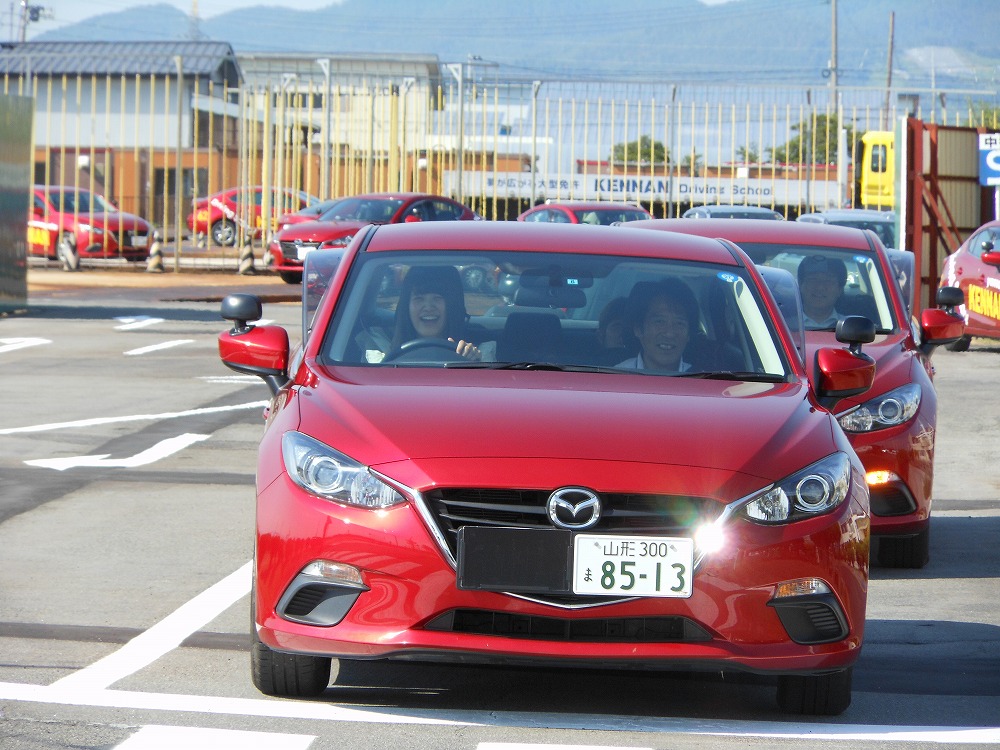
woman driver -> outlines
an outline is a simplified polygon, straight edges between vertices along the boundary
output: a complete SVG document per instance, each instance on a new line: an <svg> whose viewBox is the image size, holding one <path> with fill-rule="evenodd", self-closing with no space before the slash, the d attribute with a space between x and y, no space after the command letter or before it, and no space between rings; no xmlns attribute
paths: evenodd
<svg viewBox="0 0 1000 750"><path fill-rule="evenodd" d="M466 316L463 286L457 269L450 266L418 266L410 269L403 280L395 316L395 330L389 351L396 351L407 342L420 338L443 339L455 343L455 352L467 359L478 360L482 357L480 350L472 343L463 340Z"/></svg>

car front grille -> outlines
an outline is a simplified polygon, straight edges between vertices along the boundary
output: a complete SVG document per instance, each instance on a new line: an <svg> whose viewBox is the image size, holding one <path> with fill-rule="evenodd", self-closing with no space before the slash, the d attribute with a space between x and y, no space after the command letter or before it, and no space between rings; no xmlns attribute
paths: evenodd
<svg viewBox="0 0 1000 750"><path fill-rule="evenodd" d="M304 255L299 255L303 251L307 252L316 248L318 246L314 243L298 243L286 241L281 241L279 244L282 254L285 260L302 260Z"/></svg>
<svg viewBox="0 0 1000 750"><path fill-rule="evenodd" d="M584 618L576 619L527 615L484 610L458 609L437 617L425 626L428 630L564 642L612 643L617 642L673 643L686 642L702 642L711 640L711 635L693 621L680 616L621 618Z"/></svg>
<svg viewBox="0 0 1000 750"><path fill-rule="evenodd" d="M439 488L423 495L431 516L454 559L458 554L458 530L467 526L554 529L547 515L546 505L551 492L547 490L457 488ZM611 533L681 537L690 537L696 527L702 523L714 521L723 511L724 505L709 498L674 496L607 493L601 495L601 518L595 526L588 528L586 533L603 534ZM622 601L623 597L578 596L564 593L542 595L535 593L521 597L561 607L594 606Z"/></svg>
<svg viewBox="0 0 1000 750"><path fill-rule="evenodd" d="M457 532L463 525L529 528L552 528L546 509L550 491L506 489L462 489L436 489L425 495L437 525L447 541L453 555L457 552ZM586 531L590 533L620 533L634 535L651 534L669 536L689 536L698 524L715 520L723 509L723 505L710 499L693 497L610 493L601 495L602 513L599 523Z"/></svg>

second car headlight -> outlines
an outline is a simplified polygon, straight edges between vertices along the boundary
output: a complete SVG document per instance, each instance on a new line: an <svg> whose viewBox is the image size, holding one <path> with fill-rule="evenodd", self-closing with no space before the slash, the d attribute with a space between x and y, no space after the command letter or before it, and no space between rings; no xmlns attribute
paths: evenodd
<svg viewBox="0 0 1000 750"><path fill-rule="evenodd" d="M311 437L295 431L287 431L282 438L282 455L287 474L301 487L314 495L345 504L364 508L379 509L405 502L405 498L394 489L370 473L367 467Z"/></svg>
<svg viewBox="0 0 1000 750"><path fill-rule="evenodd" d="M740 510L747 519L759 523L781 523L795 521L829 512L841 504L848 494L851 475L851 465L847 454L837 452L781 480L744 503Z"/></svg>
<svg viewBox="0 0 1000 750"><path fill-rule="evenodd" d="M911 383L900 387L867 401L854 409L838 417L838 422L846 432L868 432L895 426L903 423L912 418L918 409L921 401L921 389L919 385Z"/></svg>

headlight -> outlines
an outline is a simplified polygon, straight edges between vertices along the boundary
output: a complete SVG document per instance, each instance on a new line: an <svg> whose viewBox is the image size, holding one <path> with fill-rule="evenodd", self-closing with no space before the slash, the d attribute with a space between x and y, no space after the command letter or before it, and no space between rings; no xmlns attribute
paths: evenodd
<svg viewBox="0 0 1000 750"><path fill-rule="evenodd" d="M742 514L751 521L762 523L780 523L796 521L826 513L840 505L846 497L850 486L851 470L850 460L846 454L837 452L778 482L769 489L754 496L741 507Z"/></svg>
<svg viewBox="0 0 1000 750"><path fill-rule="evenodd" d="M345 247L350 243L354 235L348 235L324 241L320 243L319 248L322 249Z"/></svg>
<svg viewBox="0 0 1000 750"><path fill-rule="evenodd" d="M84 223L80 223L79 228L84 232L96 234L103 234L105 230L103 228Z"/></svg>
<svg viewBox="0 0 1000 750"><path fill-rule="evenodd" d="M374 509L384 508L404 502L403 496L369 472L368 468L320 442L299 432L289 431L282 436L282 455L287 474L301 487L312 494L344 504Z"/></svg>
<svg viewBox="0 0 1000 750"><path fill-rule="evenodd" d="M895 426L904 423L913 417L919 407L921 399L921 387L917 384L908 384L867 401L854 409L838 417L838 422L846 432L868 432Z"/></svg>

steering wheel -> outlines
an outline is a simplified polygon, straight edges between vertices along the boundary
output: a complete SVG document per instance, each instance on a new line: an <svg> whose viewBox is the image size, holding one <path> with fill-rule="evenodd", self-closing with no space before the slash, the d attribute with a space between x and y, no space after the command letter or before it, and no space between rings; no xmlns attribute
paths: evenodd
<svg viewBox="0 0 1000 750"><path fill-rule="evenodd" d="M444 361L458 361L464 358L456 352L456 343L445 338L425 337L411 340L404 343L392 351L388 352L382 361L386 362L402 358L409 359L407 355L422 349L444 349L454 356L444 359Z"/></svg>

